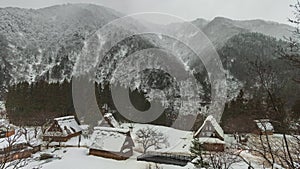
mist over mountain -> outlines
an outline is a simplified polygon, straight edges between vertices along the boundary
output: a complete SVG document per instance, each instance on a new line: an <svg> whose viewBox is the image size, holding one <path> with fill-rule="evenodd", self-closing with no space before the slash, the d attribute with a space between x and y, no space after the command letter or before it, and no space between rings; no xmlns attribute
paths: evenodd
<svg viewBox="0 0 300 169"><path fill-rule="evenodd" d="M279 23L270 21L266 21L258 19L254 20L234 20L227 18L221 17L217 17L210 21L200 18L190 22L203 31L216 47L219 48L223 46L225 42L235 35L242 33L252 32L261 33L265 35L274 37L278 39L284 39L293 36L293 32L295 29L291 26L284 24ZM184 29L186 24L175 23L177 24L170 24L169 27L170 31L175 31L182 34L189 34L189 30Z"/></svg>
<svg viewBox="0 0 300 169"><path fill-rule="evenodd" d="M79 72L77 67L81 57L82 51L88 39L92 34L104 25L124 15L106 7L89 4L67 4L38 9L4 8L0 8L0 94L2 99L9 85L24 81L32 83L42 79L51 82L70 80L75 76L86 71ZM211 21L203 19L197 19L191 22L205 33L219 53L223 64L228 65L228 60L237 62L230 67L225 66L228 81L229 101L237 96L239 92L251 79L244 79L246 75L242 67L236 64L243 64L243 57L251 56L251 52L244 50L239 50L238 45L242 44L244 47L248 45L253 47L252 52L260 52L257 43L268 41L266 49L270 49L267 54L260 56L268 60L276 46L282 44L281 39L292 36L293 27L275 22L256 20L239 21L221 17L217 17ZM106 56L96 80L100 82L105 79L113 79L112 74L116 67L118 61L124 57L137 51L147 48L160 46L159 37L155 36L150 37L136 36L120 42L118 46L112 49L110 53ZM174 46L176 46L176 53L182 53L182 57L186 59L186 64L193 67L202 65L193 59L189 60L191 53L183 52L185 49L175 42L167 41L162 41ZM167 29L187 38L193 36L186 27L185 23L174 23L167 26ZM203 76L201 82L202 87L201 92L209 92L209 87L203 87L203 83L208 83L207 72L200 70L197 74ZM142 29L143 25L132 20L132 24L138 29ZM84 65L87 72L93 65L88 65ZM238 51L241 53L236 54L227 51ZM244 40L251 40L248 44ZM119 30L125 32L131 30Z"/></svg>

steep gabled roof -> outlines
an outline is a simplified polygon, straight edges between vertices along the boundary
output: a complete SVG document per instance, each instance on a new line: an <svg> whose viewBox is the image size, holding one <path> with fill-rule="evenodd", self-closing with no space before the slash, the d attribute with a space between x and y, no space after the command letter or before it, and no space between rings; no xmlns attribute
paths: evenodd
<svg viewBox="0 0 300 169"><path fill-rule="evenodd" d="M195 134L194 136L195 136L199 135L202 130L207 122L210 122L214 128L217 133L218 133L220 137L224 138L224 132L220 125L219 124L216 120L212 115L209 115L205 120L202 125Z"/></svg>
<svg viewBox="0 0 300 169"><path fill-rule="evenodd" d="M118 152L125 151L122 153L125 153L126 149L123 150L123 146L129 136L128 135L129 131L128 129L124 129L107 127L95 127L91 138L92 142L90 146L90 148L98 150L100 150L112 152Z"/></svg>
<svg viewBox="0 0 300 169"><path fill-rule="evenodd" d="M82 130L79 125L75 119L75 117L73 116L64 116L66 117L55 118L54 120L56 121L63 132L63 135L67 136L68 135L80 132L81 130L82 132Z"/></svg>

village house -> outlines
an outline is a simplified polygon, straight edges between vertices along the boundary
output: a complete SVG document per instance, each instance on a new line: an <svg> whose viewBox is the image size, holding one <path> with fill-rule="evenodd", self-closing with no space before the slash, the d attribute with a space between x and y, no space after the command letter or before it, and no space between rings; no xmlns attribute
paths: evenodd
<svg viewBox="0 0 300 169"><path fill-rule="evenodd" d="M82 131L82 130L79 125L74 116L67 116L65 117L55 118L48 128L45 131L43 135L43 141L54 142L65 142L69 140L70 138L75 137L81 135Z"/></svg>
<svg viewBox="0 0 300 169"><path fill-rule="evenodd" d="M224 132L223 130L216 120L212 115L209 115L205 120L201 127L198 130L194 135L194 138L197 138L203 146L204 151L224 151L225 147L224 136Z"/></svg>
<svg viewBox="0 0 300 169"><path fill-rule="evenodd" d="M261 135L273 135L274 131L274 128L269 119L261 119L257 120L254 120L255 124L256 124L256 128L253 132L254 134Z"/></svg>
<svg viewBox="0 0 300 169"><path fill-rule="evenodd" d="M191 144L193 139L193 133L191 132L187 132L186 135L183 135L175 146L173 146L167 149L161 149L153 151L146 152L146 153L139 156L137 158L138 161L144 161L162 164L176 165L179 166L186 166L194 158L190 151Z"/></svg>
<svg viewBox="0 0 300 169"><path fill-rule="evenodd" d="M185 166L190 162L192 161L192 155L190 149L192 145L192 141L194 137L194 133L189 131L187 132L183 132L180 136L179 140L176 141L176 145L173 146L166 149L159 149L146 152L146 153L139 156L137 158L138 161L144 161L162 164L167 164L181 166Z"/></svg>
<svg viewBox="0 0 300 169"><path fill-rule="evenodd" d="M19 159L31 157L30 156L33 154L39 151L40 151L40 144L31 144L27 142L24 138L24 136L22 136L13 141L11 141L15 135L12 135L12 136L5 138L1 138L0 141L0 161L3 162L7 162Z"/></svg>
<svg viewBox="0 0 300 169"><path fill-rule="evenodd" d="M0 122L1 127L0 129L1 133L0 144L0 162L3 162L2 163L11 161L15 160L29 157L34 153L40 151L41 147L41 146L36 139L26 140L27 137L25 135L20 129L15 129L16 127L10 124L9 123L8 121L1 119Z"/></svg>
<svg viewBox="0 0 300 169"><path fill-rule="evenodd" d="M130 131L127 129L116 128L108 127L95 127L91 138L92 142L92 143L89 148L89 154L92 155L119 160L123 160L127 159L133 155L133 151L134 143L132 137L131 139Z"/></svg>

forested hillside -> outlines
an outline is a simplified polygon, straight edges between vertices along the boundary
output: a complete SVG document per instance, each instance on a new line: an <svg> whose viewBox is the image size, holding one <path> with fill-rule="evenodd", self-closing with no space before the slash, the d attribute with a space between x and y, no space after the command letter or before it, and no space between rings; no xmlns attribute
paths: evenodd
<svg viewBox="0 0 300 169"><path fill-rule="evenodd" d="M247 33L237 35L231 38L219 52L221 58L222 58L224 66L230 73L242 83L242 88L237 98L227 103L223 116L221 121L225 131L230 132L238 131L241 132L248 132L253 130L254 126L253 120L265 118L282 123L292 116L294 117L299 116L299 111L295 111L294 107L298 107L299 101L300 87L293 79L295 78L297 70L292 68L286 61L282 59L278 52L279 48L284 48L287 44L286 42L258 33ZM260 79L256 73L256 69L258 69L252 65L259 63L263 67L262 71L269 73L264 76L266 81L268 81L273 92L276 103L282 107L282 114L275 113L272 109L268 95L261 85ZM276 128L277 132L280 129Z"/></svg>

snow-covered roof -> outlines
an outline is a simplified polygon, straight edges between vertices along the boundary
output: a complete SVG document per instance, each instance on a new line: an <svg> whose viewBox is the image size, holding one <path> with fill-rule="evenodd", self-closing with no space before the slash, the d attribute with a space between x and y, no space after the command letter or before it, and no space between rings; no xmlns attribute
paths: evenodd
<svg viewBox="0 0 300 169"><path fill-rule="evenodd" d="M8 126L9 124L8 120L6 119L0 119L0 127Z"/></svg>
<svg viewBox="0 0 300 169"><path fill-rule="evenodd" d="M40 140L33 138L30 136L28 134L26 138L25 135L21 130L23 129L17 129L15 133L15 134L12 135L8 137L2 138L0 138L0 149L7 148L9 146L20 144L29 144L31 146L37 146L41 144ZM27 138L28 140L25 139Z"/></svg>
<svg viewBox="0 0 300 169"><path fill-rule="evenodd" d="M202 125L195 134L195 136L199 134L200 133L207 122L210 122L214 128L217 133L223 138L224 138L224 132L220 125L219 124L216 120L212 115L209 115L205 120Z"/></svg>
<svg viewBox="0 0 300 169"><path fill-rule="evenodd" d="M225 142L217 138L204 137L200 137L199 140L200 143L204 143L217 144L225 144Z"/></svg>
<svg viewBox="0 0 300 169"><path fill-rule="evenodd" d="M117 132L125 134L129 132L130 132L129 129L118 128L104 127L94 127L94 130L98 130L112 132Z"/></svg>
<svg viewBox="0 0 300 169"><path fill-rule="evenodd" d="M9 131L14 129L15 128L17 127L9 123L10 122L6 119L0 119L0 130L3 131Z"/></svg>
<svg viewBox="0 0 300 169"><path fill-rule="evenodd" d="M258 120L254 120L254 121L259 129L262 131L274 131L274 128L269 119L262 119Z"/></svg>
<svg viewBox="0 0 300 169"><path fill-rule="evenodd" d="M161 149L157 150L154 151L158 152L161 152L174 154L189 155L190 155L190 147L192 146L193 134L192 132L187 132L180 138L181 139L176 141L172 140L175 144L171 146L168 148Z"/></svg>
<svg viewBox="0 0 300 169"><path fill-rule="evenodd" d="M12 135L8 137L2 138L0 138L0 147L1 149L6 148L9 146L14 145L20 144L27 143L25 135L20 133L21 132L16 132L17 134Z"/></svg>
<svg viewBox="0 0 300 169"><path fill-rule="evenodd" d="M120 125L116 120L113 115L112 113L106 113L105 115L104 113L104 118L102 120L99 125L103 127L113 127L118 128Z"/></svg>
<svg viewBox="0 0 300 169"><path fill-rule="evenodd" d="M87 124L83 125L80 125L80 128L83 130L88 130L90 126L91 125L85 125Z"/></svg>
<svg viewBox="0 0 300 169"><path fill-rule="evenodd" d="M68 135L82 131L82 130L79 125L75 119L75 117L73 116L67 116L63 117L53 119L57 122L63 132L63 135Z"/></svg>
<svg viewBox="0 0 300 169"><path fill-rule="evenodd" d="M91 137L92 142L90 146L90 148L94 149L107 151L112 152L119 152L121 151L125 141L126 141L127 137L126 133L127 133L130 131L126 129L113 128L109 127L96 127L95 126L94 131Z"/></svg>

